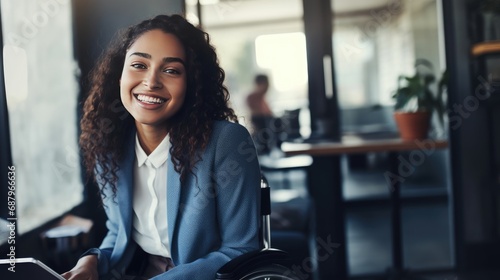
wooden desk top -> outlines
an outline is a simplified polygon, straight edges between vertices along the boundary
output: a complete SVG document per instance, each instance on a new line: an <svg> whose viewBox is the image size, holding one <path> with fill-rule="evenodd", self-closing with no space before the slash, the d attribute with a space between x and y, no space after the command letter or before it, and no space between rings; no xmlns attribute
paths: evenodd
<svg viewBox="0 0 500 280"><path fill-rule="evenodd" d="M304 143L298 143L286 142L281 145L281 149L287 156L305 154L313 156L321 156L375 152L399 151L422 150L444 149L448 147L448 142L445 140L428 139L411 141L404 141L399 138L381 139L372 139L368 140L354 135L350 135L346 136L343 136L341 142L332 142Z"/></svg>

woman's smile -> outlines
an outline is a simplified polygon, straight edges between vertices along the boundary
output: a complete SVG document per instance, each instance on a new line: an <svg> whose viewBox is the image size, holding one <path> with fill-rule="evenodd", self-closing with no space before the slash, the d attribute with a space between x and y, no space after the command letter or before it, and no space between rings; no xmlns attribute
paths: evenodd
<svg viewBox="0 0 500 280"><path fill-rule="evenodd" d="M156 109L160 107L165 103L169 100L168 99L154 95L140 94L133 94L133 95L139 104L141 106L146 109Z"/></svg>

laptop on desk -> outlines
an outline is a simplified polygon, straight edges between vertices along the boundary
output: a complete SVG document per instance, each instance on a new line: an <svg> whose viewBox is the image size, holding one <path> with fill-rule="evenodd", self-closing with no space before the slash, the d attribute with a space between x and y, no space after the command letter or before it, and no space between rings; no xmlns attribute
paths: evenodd
<svg viewBox="0 0 500 280"><path fill-rule="evenodd" d="M0 259L0 279L11 280L26 280L30 279L43 280L65 280L63 277L41 262L33 258L18 258L14 260L6 259Z"/></svg>

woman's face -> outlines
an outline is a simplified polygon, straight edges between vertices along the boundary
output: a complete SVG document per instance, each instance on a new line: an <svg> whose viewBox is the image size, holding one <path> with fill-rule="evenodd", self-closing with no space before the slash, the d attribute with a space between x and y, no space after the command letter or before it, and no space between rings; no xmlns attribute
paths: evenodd
<svg viewBox="0 0 500 280"><path fill-rule="evenodd" d="M179 111L184 102L186 91L185 51L180 41L175 35L166 33L160 30L151 30L140 36L127 51L120 81L120 95L122 102L127 110L133 117L137 125L146 125L164 129L165 122Z"/></svg>

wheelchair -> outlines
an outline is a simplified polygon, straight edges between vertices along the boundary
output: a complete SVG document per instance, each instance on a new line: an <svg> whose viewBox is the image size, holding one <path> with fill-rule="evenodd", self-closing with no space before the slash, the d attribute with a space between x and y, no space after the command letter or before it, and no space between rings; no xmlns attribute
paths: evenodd
<svg viewBox="0 0 500 280"><path fill-rule="evenodd" d="M218 270L215 280L300 280L293 272L291 268L291 258L287 252L277 249L271 247L270 215L271 211L270 188L267 179L261 174L261 220L260 233L261 231L260 241L262 249L246 253L230 261Z"/></svg>

